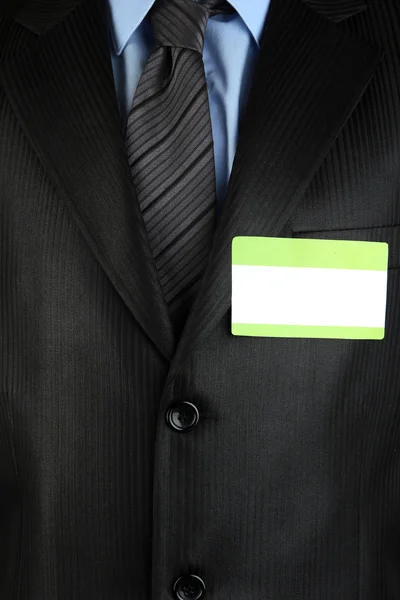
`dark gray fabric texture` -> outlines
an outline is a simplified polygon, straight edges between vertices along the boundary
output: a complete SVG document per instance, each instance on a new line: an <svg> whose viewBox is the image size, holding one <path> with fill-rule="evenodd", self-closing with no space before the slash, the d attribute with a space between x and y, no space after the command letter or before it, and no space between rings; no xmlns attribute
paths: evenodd
<svg viewBox="0 0 400 600"><path fill-rule="evenodd" d="M232 12L231 6L223 1L215 0L202 4L187 0L161 0L155 4L150 16L157 48L150 56L137 87L127 122L125 141L130 168L161 284L176 333L181 332L207 262L216 223L215 206L216 196L214 154L207 86L202 56L205 31L209 17L223 12Z"/></svg>
<svg viewBox="0 0 400 600"><path fill-rule="evenodd" d="M209 261L182 335L174 338L128 163L113 77L103 1L83 0L59 20L67 4L64 0L34 0L16 20L0 16L0 600L176 600L171 590L178 577L192 572L207 584L206 600L399 600L400 592L400 3L392 0L271 0L260 55L241 129L227 195L214 236ZM237 235L317 238L387 242L390 251L385 339L381 340L343 340L241 337L230 334L231 240ZM186 434L172 430L165 419L170 408L183 400L193 403L201 415L197 426Z"/></svg>

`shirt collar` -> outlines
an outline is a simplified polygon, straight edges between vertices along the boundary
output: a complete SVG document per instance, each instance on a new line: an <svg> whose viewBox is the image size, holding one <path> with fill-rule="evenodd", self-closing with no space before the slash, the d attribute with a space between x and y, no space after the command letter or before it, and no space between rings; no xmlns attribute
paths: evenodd
<svg viewBox="0 0 400 600"><path fill-rule="evenodd" d="M130 37L139 26L156 0L107 0L109 14L110 28L116 54L118 55L122 53ZM259 45L270 0L230 0L230 2L245 23L258 45Z"/></svg>
<svg viewBox="0 0 400 600"><path fill-rule="evenodd" d="M270 2L270 0L229 0L231 5L233 6L244 22L253 36L254 39L259 46Z"/></svg>

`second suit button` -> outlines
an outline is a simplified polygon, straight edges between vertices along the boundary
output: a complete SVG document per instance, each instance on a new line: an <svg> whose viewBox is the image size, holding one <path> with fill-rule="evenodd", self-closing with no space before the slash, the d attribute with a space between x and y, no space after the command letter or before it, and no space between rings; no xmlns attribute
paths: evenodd
<svg viewBox="0 0 400 600"><path fill-rule="evenodd" d="M184 401L168 409L166 415L167 424L176 431L186 432L194 428L197 424L199 420L199 411L195 405L186 401Z"/></svg>
<svg viewBox="0 0 400 600"><path fill-rule="evenodd" d="M198 600L204 597L206 589L204 582L201 578L195 575L189 574L190 575L185 575L176 580L173 588L175 595L178 600Z"/></svg>

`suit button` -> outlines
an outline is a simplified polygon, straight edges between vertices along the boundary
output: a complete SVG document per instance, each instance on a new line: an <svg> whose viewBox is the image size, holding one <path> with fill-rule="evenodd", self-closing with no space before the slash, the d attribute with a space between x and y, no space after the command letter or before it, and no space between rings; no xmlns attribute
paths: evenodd
<svg viewBox="0 0 400 600"><path fill-rule="evenodd" d="M169 426L177 431L186 432L194 428L197 424L199 420L199 411L195 405L186 401L184 401L170 408L169 408L166 414L166 419Z"/></svg>
<svg viewBox="0 0 400 600"><path fill-rule="evenodd" d="M195 575L186 575L181 577L176 580L174 585L173 590L177 599L182 600L198 600L204 597L206 589L204 582L201 578Z"/></svg>

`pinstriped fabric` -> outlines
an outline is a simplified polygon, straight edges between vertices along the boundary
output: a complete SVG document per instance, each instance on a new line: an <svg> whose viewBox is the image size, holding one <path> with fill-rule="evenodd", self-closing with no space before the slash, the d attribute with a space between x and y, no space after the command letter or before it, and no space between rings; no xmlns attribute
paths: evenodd
<svg viewBox="0 0 400 600"><path fill-rule="evenodd" d="M306 0L306 2L311 8L334 21L340 21L350 17L355 14L363 10L366 6L366 0L331 0L328 2L325 0Z"/></svg>
<svg viewBox="0 0 400 600"><path fill-rule="evenodd" d="M22 48L36 39L36 36L30 31L16 22L11 20L0 17L0 39L3 41L0 49L0 65L18 51L19 48Z"/></svg>
<svg viewBox="0 0 400 600"><path fill-rule="evenodd" d="M31 0L28 2L21 2L22 6L17 11L17 6L14 11L14 17L17 22L26 27L36 34L39 34L55 25L64 19L77 5L80 0L58 0L56 3L50 0Z"/></svg>
<svg viewBox="0 0 400 600"><path fill-rule="evenodd" d="M126 133L126 147L131 171L161 283L170 312L171 318L179 333L183 325L206 264L215 226L215 174L213 144L206 81L202 57L205 30L209 16L220 12L233 12L226 2L198 4L184 0L156 3L151 16L157 48L150 57L139 83L128 118Z"/></svg>
<svg viewBox="0 0 400 600"><path fill-rule="evenodd" d="M88 596L106 600L149 600L146 577L150 556L153 461L157 406L168 367L123 303L119 302L113 286L88 247L31 147L8 103L0 90L0 363L0 599L5 600L65 600L80 596L80 589L88 590ZM45 314L49 324L40 323ZM68 519L68 527L60 522Z"/></svg>
<svg viewBox="0 0 400 600"><path fill-rule="evenodd" d="M188 336L190 343L209 317L214 323L195 345L184 345L187 362L179 364L179 375L164 395L168 365L140 324L147 304L155 322L158 312L145 281L150 278L128 207L121 189L124 185L106 57L101 47L98 21L79 11L33 48L23 52L10 46L25 43L19 31L0 30L0 50L7 54L8 78L0 83L0 600L172 600L170 589L178 575L191 571L205 579L209 600L394 600L400 597L400 404L399 400L400 324L400 136L400 3L373 0L362 14L337 26L314 14L301 0L275 1L282 18L270 19L253 88L228 205L231 224L224 223L220 245L235 234L280 235L278 213L290 217L287 234L387 242L390 250L386 337L381 341L251 338L229 336L230 313L220 304L225 285L229 288L229 265L219 258ZM185 435L169 430L165 422L165 408L181 398L195 402L202 416L197 427ZM92 241L70 206L79 205L101 247L139 298L131 311L108 264L94 253ZM385 56L350 116L347 112L359 96L359 71L366 77L369 44L353 45L355 37L384 50ZM58 173L67 181L71 203L58 184ZM302 192L295 213L286 203Z"/></svg>

